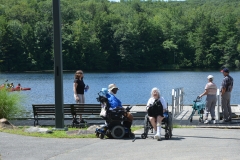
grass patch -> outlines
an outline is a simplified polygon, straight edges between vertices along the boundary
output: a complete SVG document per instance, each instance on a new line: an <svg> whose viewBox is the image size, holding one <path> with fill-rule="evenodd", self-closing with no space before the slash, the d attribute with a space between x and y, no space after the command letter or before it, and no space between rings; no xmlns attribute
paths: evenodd
<svg viewBox="0 0 240 160"><path fill-rule="evenodd" d="M15 129L0 129L0 132L4 132L6 133L22 135L27 136L39 137L46 138L95 138L95 134L91 134L73 135L69 135L68 136L67 131L58 130L54 130L53 133L47 133L49 134L41 133L33 133L25 132L25 129L30 128L27 126L22 126ZM80 129L78 128L68 128L68 131L77 131ZM40 127L43 128L47 128L51 130L54 128L50 127ZM88 129L86 128L80 128L83 129Z"/></svg>
<svg viewBox="0 0 240 160"><path fill-rule="evenodd" d="M20 135L36 137L49 138L96 138L95 133L93 134L85 134L71 135L67 134L67 131L55 130L51 133L46 134L44 133L31 133L25 132L25 129L29 128L29 126L19 126L18 128L14 129L0 129L0 132L3 132L12 134L16 134ZM81 129L81 130L85 130L88 128L68 128L68 131L77 131ZM134 126L131 128L132 132L133 132L144 127L139 126ZM40 127L43 128L47 128L51 130L55 127Z"/></svg>
<svg viewBox="0 0 240 160"><path fill-rule="evenodd" d="M132 125L131 130L133 133L135 131L143 128L143 126L133 126Z"/></svg>
<svg viewBox="0 0 240 160"><path fill-rule="evenodd" d="M22 116L25 112L25 110L22 104L24 101L26 97L25 97L20 93L22 92L10 92L6 89L0 89L0 119L3 118L10 119L14 117L22 117Z"/></svg>
<svg viewBox="0 0 240 160"><path fill-rule="evenodd" d="M72 135L67 134L67 131L55 130L51 133L46 134L44 133L31 133L25 132L25 129L29 128L29 126L19 126L18 128L14 129L0 129L0 132L3 132L12 134L16 134L20 135L36 137L49 138L96 138L95 133L91 134L80 134L76 135L72 134ZM173 124L173 128L196 128L193 126L185 126ZM81 130L85 130L88 128L86 127L84 128L68 128L68 131L77 131L81 129ZM132 126L131 129L132 132L143 128L143 126ZM51 130L55 127L40 127L43 128L47 128Z"/></svg>
<svg viewBox="0 0 240 160"><path fill-rule="evenodd" d="M173 128L197 128L195 126L191 126L183 125L179 125L173 124Z"/></svg>

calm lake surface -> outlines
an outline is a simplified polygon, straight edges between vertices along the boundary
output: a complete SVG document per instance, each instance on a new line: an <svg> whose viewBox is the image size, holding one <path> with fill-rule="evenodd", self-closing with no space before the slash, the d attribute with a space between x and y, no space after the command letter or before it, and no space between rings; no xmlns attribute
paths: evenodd
<svg viewBox="0 0 240 160"><path fill-rule="evenodd" d="M107 73L84 73L84 80L85 84L89 85L90 89L85 93L86 103L99 103L96 101L97 93L103 88L107 88L110 83L115 83L120 89L117 94L117 97L121 100L123 104L146 104L150 96L150 92L153 87L159 87L161 94L171 106L172 100L172 89L183 87L184 89L184 105L192 104L196 97L202 93L207 82L207 77L209 74L213 74L215 83L219 89L223 78L222 72L217 71L209 71L205 72L199 71L160 71L158 72L129 72ZM7 79L9 83L13 82L15 86L20 82L22 87L30 87L31 91L22 91L18 92L26 97L24 104L27 110L32 111L32 104L46 104L55 102L54 81L54 72L50 73L0 73L0 83L2 84ZM74 72L63 72L63 79L64 103L75 103L73 96L73 88ZM240 104L240 71L234 71L229 74L234 78L234 84L231 101L231 104Z"/></svg>

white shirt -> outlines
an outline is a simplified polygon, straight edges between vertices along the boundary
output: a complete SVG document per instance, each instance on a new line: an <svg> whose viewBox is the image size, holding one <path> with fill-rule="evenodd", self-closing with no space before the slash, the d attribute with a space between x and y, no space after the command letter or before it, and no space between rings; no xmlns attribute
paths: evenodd
<svg viewBox="0 0 240 160"><path fill-rule="evenodd" d="M163 109L167 109L167 104L164 98L162 97L159 98L159 99L163 107ZM155 100L152 96L148 101L147 103L147 107L151 105L149 104L153 104Z"/></svg>
<svg viewBox="0 0 240 160"><path fill-rule="evenodd" d="M205 89L206 90L208 90L208 95L216 95L217 91L217 86L213 83L210 82L206 84Z"/></svg>

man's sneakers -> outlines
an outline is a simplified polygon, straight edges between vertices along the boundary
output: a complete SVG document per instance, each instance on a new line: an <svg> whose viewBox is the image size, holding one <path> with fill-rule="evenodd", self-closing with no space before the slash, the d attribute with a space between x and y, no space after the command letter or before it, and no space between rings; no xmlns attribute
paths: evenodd
<svg viewBox="0 0 240 160"><path fill-rule="evenodd" d="M223 122L230 123L232 122L232 119L227 119L223 120Z"/></svg>
<svg viewBox="0 0 240 160"><path fill-rule="evenodd" d="M216 124L216 120L214 118L212 121L213 124Z"/></svg>
<svg viewBox="0 0 240 160"><path fill-rule="evenodd" d="M214 119L213 118L210 122L213 124L216 124L216 120ZM208 124L209 122L210 121L206 120L205 119L204 124Z"/></svg>

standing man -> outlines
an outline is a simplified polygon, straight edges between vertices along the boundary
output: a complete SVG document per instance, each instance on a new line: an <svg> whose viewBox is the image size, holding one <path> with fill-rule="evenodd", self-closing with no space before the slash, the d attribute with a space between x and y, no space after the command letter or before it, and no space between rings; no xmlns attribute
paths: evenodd
<svg viewBox="0 0 240 160"><path fill-rule="evenodd" d="M221 100L222 108L223 118L224 122L231 122L232 114L230 102L231 94L231 92L233 88L233 79L229 74L229 70L228 68L224 68L220 71L223 73L224 77L224 78L221 85Z"/></svg>

